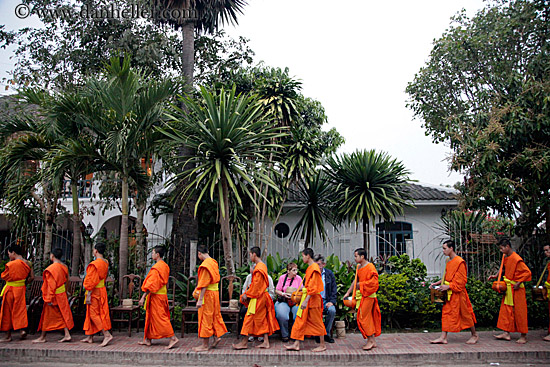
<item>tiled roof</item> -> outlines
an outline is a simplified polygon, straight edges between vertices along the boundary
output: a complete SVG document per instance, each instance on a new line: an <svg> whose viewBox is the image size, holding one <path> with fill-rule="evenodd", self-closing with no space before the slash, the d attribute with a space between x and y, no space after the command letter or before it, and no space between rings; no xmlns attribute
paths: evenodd
<svg viewBox="0 0 550 367"><path fill-rule="evenodd" d="M453 189L439 186L429 185L414 183L410 183L409 185L412 198L414 201L429 200L456 200L456 191Z"/></svg>

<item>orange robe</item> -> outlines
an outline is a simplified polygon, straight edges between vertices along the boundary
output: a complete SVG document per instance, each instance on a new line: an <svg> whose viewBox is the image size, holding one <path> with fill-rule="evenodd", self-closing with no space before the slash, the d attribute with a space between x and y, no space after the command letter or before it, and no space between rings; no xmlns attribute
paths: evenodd
<svg viewBox="0 0 550 367"><path fill-rule="evenodd" d="M292 329L291 338L295 340L304 340L304 336L322 336L326 335L326 330L323 321L323 301L320 294L324 289L321 272L317 263L312 263L306 270L304 285L307 291L307 295L311 296L307 304L307 306L302 312L301 317L297 316Z"/></svg>
<svg viewBox="0 0 550 367"><path fill-rule="evenodd" d="M23 286L6 286L2 299L2 303L0 311L0 331L19 330L27 327L28 325L26 302L25 296L27 287ZM7 282L11 282L24 280L28 277L31 270L30 266L23 260L16 259L7 263L4 271L1 275L2 279Z"/></svg>
<svg viewBox="0 0 550 367"><path fill-rule="evenodd" d="M450 300L447 298L442 311L442 331L449 332L459 332L465 329L470 328L476 323L475 315L466 290L467 274L466 263L460 256L456 256L447 263L445 273L445 281L449 283L450 290L452 291Z"/></svg>
<svg viewBox="0 0 550 367"><path fill-rule="evenodd" d="M376 269L372 263L368 263L365 267L358 269L357 279L360 284L359 290L360 290L362 296L357 314L357 324L364 338L374 335L378 337L381 333L381 314L377 298L373 297L369 297L377 291L379 287L378 276Z"/></svg>
<svg viewBox="0 0 550 367"><path fill-rule="evenodd" d="M44 270L43 275L42 296L44 303L38 330L47 331L59 330L65 328L71 329L74 327L73 316L69 304L66 292L61 292L56 294L56 290L65 285L68 278L68 267L62 264L55 262Z"/></svg>
<svg viewBox="0 0 550 367"><path fill-rule="evenodd" d="M144 339L154 339L169 338L175 335L170 320L170 314L168 304L168 298L165 292L170 272L170 268L163 260L159 260L150 270L142 285L142 292L150 291L146 301L146 313L144 335ZM154 293L164 293L165 294L156 294Z"/></svg>
<svg viewBox="0 0 550 367"><path fill-rule="evenodd" d="M97 259L89 264L86 271L86 276L83 282L83 285L87 292L91 292L91 304L86 304L86 317L84 323L83 329L86 335L93 335L103 330L111 330L111 324L108 301L107 292L104 283L108 274L108 262L102 259ZM103 280L103 284L99 283Z"/></svg>
<svg viewBox="0 0 550 367"><path fill-rule="evenodd" d="M223 320L220 309L220 303L219 290L207 290L204 293L203 304L198 310L198 336L202 338L207 338L213 335L221 336L228 332ZM219 283L220 279L219 269L217 261L211 258L206 258L199 267L198 272L197 289L199 292L210 285Z"/></svg>
<svg viewBox="0 0 550 367"><path fill-rule="evenodd" d="M265 334L271 335L275 331L279 329L279 326L275 316L274 304L267 290L269 284L267 267L262 261L256 264L252 276L251 283L245 293L249 300L256 299L256 306L255 313L251 314L251 308L249 302L247 314L245 317L241 331L241 335L262 336Z"/></svg>
<svg viewBox="0 0 550 367"><path fill-rule="evenodd" d="M502 298L497 327L502 330L509 332L513 332L528 333L528 327L526 293L525 288L521 288L514 290L512 285L513 299L514 306L504 305L505 296ZM504 264L504 274L506 278L516 282L526 282L531 280L531 272L522 259L515 251L512 255L505 257Z"/></svg>

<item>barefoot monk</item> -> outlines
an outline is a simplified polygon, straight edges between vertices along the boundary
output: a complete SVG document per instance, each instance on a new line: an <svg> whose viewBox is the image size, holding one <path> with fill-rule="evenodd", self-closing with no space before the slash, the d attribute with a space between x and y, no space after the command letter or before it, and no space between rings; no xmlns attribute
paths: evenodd
<svg viewBox="0 0 550 367"><path fill-rule="evenodd" d="M212 348L215 348L221 339L221 336L228 332L223 320L220 309L219 284L220 280L219 267L217 261L210 257L206 246L202 245L197 247L198 257L202 262L198 270L197 286L195 292L199 292L199 297L197 302L198 314L198 335L202 340L202 345L192 349L196 352L201 352L208 351L210 337L214 337Z"/></svg>
<svg viewBox="0 0 550 367"><path fill-rule="evenodd" d="M509 239L501 239L498 244L500 250L504 255L504 281L507 287L506 293L502 298L497 327L505 332L494 336L498 340L511 340L510 333L515 332L522 333L516 343L523 344L527 342L526 337L528 331L527 308L526 295L524 282L531 280L531 272L520 256L512 249ZM494 279L498 277L494 275L489 278Z"/></svg>
<svg viewBox="0 0 550 367"><path fill-rule="evenodd" d="M378 274L375 266L366 259L367 254L365 249L361 248L354 251L354 257L356 262L359 266L357 276L356 294L352 296L357 298L357 323L363 337L368 342L363 347L364 350L369 350L377 347L375 337L381 336L381 314L376 294L379 287ZM353 291L354 285L353 282L344 297L345 299Z"/></svg>
<svg viewBox="0 0 550 367"><path fill-rule="evenodd" d="M311 248L305 248L302 252L302 261L309 265L306 271L303 291L301 301L299 305L296 319L291 334L291 338L295 340L294 344L284 347L288 350L300 351L300 341L303 341L305 336L319 336L320 346L313 349L312 352L321 352L326 350L325 340L326 330L323 321L323 300L320 294L324 289L320 267L313 259L314 253Z"/></svg>
<svg viewBox="0 0 550 367"><path fill-rule="evenodd" d="M64 330L64 337L58 342L66 342L71 341L71 336L69 330L74 327L73 316L69 304L65 284L67 282L69 272L67 266L61 262L62 251L59 247L51 251L50 259L53 263L44 270L43 275L42 296L44 304L38 329L42 331L41 336L33 341L35 343L41 343L46 341L46 331Z"/></svg>
<svg viewBox="0 0 550 367"><path fill-rule="evenodd" d="M465 261L455 253L455 242L451 240L446 240L442 246L444 255L450 258L446 265L444 279L431 284L430 287L439 286L442 291L447 291L446 296L447 298L442 311L442 333L439 338L431 341L432 344L447 344L447 340L448 332L458 332L469 328L471 331L471 338L465 343L470 344L476 344L479 338L475 329L476 318L466 290L467 276L467 270Z"/></svg>
<svg viewBox="0 0 550 367"><path fill-rule="evenodd" d="M27 334L24 329L28 326L26 303L25 297L26 291L26 286L25 282L27 279L32 280L33 276L31 264L27 260L23 259L23 252L21 247L17 245L11 245L7 250L10 261L5 266L4 272L2 272L1 277L6 283L2 289L0 295L2 299L2 303L0 311L0 331L7 331L6 338L0 340L3 342L9 342L12 340L11 336L12 330L20 330L21 339L25 339Z"/></svg>
<svg viewBox="0 0 550 367"><path fill-rule="evenodd" d="M163 260L165 249L161 246L156 246L152 251L152 258L155 262L144 280L142 287L143 295L138 304L145 307L146 312L144 332L144 340L138 344L150 346L152 339L170 338L170 341L166 349L170 349L175 346L178 340L175 335L171 324L167 293L167 285L170 273L170 268Z"/></svg>
<svg viewBox="0 0 550 367"><path fill-rule="evenodd" d="M86 276L82 284L86 290L85 298L86 310L86 315L83 328L87 337L81 341L84 342L93 343L93 335L101 331L104 338L100 346L104 347L113 339L112 335L109 331L111 328L111 323L107 292L105 287L105 283L108 273L109 262L104 258L106 247L104 243L99 243L94 246L93 255L96 259L89 264L86 270Z"/></svg>
<svg viewBox="0 0 550 367"><path fill-rule="evenodd" d="M268 337L279 328L275 315L274 304L272 299L268 292L269 282L269 278L266 265L261 259L261 251L259 247L252 247L249 251L250 260L256 264L252 274L251 283L247 290L241 297L242 304L248 304L248 307L241 331L241 335L246 336L237 344L233 344L233 349L246 349L248 346L248 336L260 336L264 338L262 343L256 346L259 348L269 348L270 346Z"/></svg>

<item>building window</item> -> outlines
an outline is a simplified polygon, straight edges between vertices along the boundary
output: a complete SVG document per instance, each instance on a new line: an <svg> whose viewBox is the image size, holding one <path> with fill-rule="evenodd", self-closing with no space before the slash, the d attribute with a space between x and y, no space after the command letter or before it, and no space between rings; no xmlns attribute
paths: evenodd
<svg viewBox="0 0 550 367"><path fill-rule="evenodd" d="M290 232L290 230L289 226L285 223L281 222L276 225L274 229L275 235L280 238L284 238L288 236Z"/></svg>
<svg viewBox="0 0 550 367"><path fill-rule="evenodd" d="M376 232L377 236L376 239L378 251L378 254L385 257L404 254L406 253L406 240L413 239L413 231L411 223L403 222L383 222L376 225Z"/></svg>

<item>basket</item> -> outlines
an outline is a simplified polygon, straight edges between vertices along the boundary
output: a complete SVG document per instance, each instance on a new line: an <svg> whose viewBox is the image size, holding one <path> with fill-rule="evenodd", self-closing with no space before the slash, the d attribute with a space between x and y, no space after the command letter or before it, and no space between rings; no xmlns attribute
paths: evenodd
<svg viewBox="0 0 550 367"><path fill-rule="evenodd" d="M351 296L349 297L344 298L343 302L346 307L353 309L355 309L357 302L356 298Z"/></svg>
<svg viewBox="0 0 550 367"><path fill-rule="evenodd" d="M544 302L548 301L547 292L545 288L543 287L538 287L534 286L532 290L532 297L534 301L540 301Z"/></svg>
<svg viewBox="0 0 550 367"><path fill-rule="evenodd" d="M447 298L447 291L443 291L439 289L434 288L430 288L430 294L431 302L434 303L445 303Z"/></svg>
<svg viewBox="0 0 550 367"><path fill-rule="evenodd" d="M300 290L296 290L298 291L293 292L291 296L291 299L294 303L299 305L301 301L303 292Z"/></svg>

